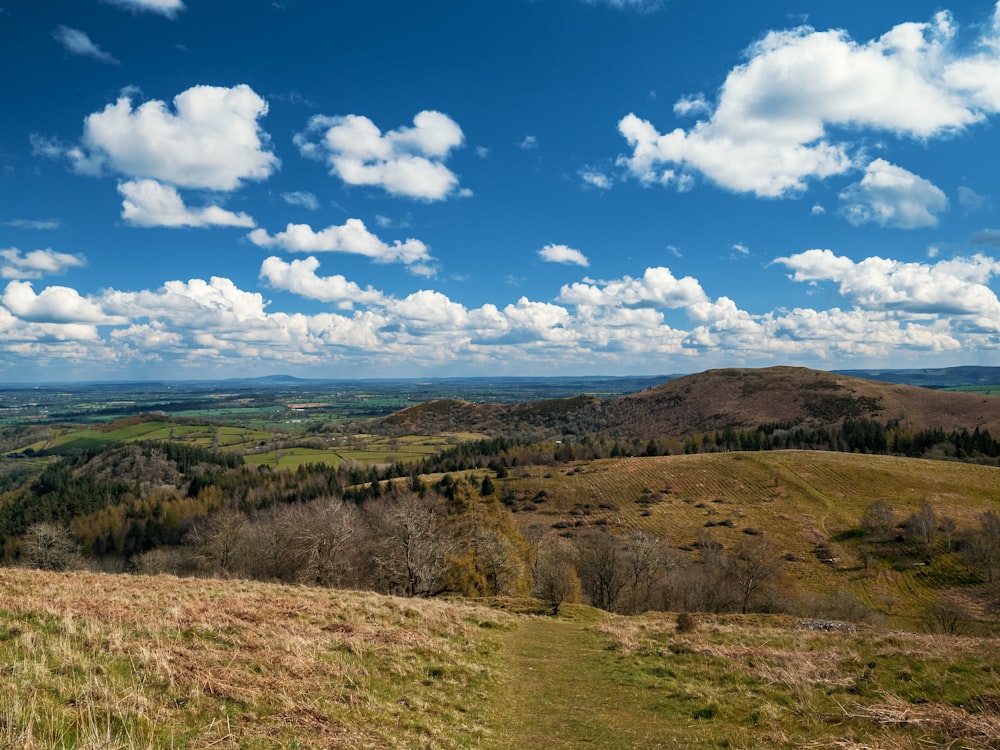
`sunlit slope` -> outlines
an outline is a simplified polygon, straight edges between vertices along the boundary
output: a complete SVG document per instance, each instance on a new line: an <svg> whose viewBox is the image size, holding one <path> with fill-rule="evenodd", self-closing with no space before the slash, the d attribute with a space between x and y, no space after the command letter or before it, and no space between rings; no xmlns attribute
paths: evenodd
<svg viewBox="0 0 1000 750"><path fill-rule="evenodd" d="M900 524L926 499L940 518L952 518L960 530L973 527L984 510L1000 511L1000 469L962 463L816 451L775 451L771 452L707 454L603 460L557 468L535 467L500 483L523 526L535 525L569 535L589 528L638 529L665 537L673 547L691 551L706 532L727 548L735 545L748 534L767 535L788 559L788 570L806 590L827 591L846 586L872 605L895 588L904 587L894 595L927 599L938 582L927 579L926 571L893 571L859 570L859 540L852 535L866 506L881 498L891 505ZM957 564L950 554L935 564L940 567Z"/></svg>
<svg viewBox="0 0 1000 750"><path fill-rule="evenodd" d="M754 430L764 424L819 426L838 424L847 418L869 419L883 424L894 421L912 432L939 428L947 432L981 428L1000 435L1000 398L978 394L958 393L867 380L805 368L783 366L759 369L717 369L682 377L633 394L611 399L597 399L588 396L511 405L469 403L458 401L434 401L407 408L383 419L386 424L416 432L467 430L492 434L611 435L622 438L681 437L723 429Z"/></svg>

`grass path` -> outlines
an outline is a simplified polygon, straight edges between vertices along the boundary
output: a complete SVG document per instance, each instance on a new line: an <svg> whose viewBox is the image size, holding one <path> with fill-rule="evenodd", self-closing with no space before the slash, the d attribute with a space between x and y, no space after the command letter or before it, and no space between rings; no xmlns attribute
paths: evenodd
<svg viewBox="0 0 1000 750"><path fill-rule="evenodd" d="M617 657L589 624L548 618L526 618L507 638L502 656L504 689L495 711L491 745L500 748L668 748L670 732L664 717L654 711L649 693L616 667Z"/></svg>

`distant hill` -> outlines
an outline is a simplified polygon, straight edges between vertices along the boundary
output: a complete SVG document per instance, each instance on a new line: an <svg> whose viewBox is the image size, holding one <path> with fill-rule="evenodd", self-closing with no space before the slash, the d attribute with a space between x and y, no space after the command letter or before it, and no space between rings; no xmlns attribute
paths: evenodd
<svg viewBox="0 0 1000 750"><path fill-rule="evenodd" d="M915 369L883 369L839 370L835 372L848 376L880 381L934 388L992 385L1000 384L1000 367L972 366L957 366L959 367Z"/></svg>
<svg viewBox="0 0 1000 750"><path fill-rule="evenodd" d="M459 401L434 401L410 407L385 418L383 422L419 432L467 431L507 435L525 432L560 434L610 434L630 438L678 437L724 429L755 429L758 425L780 423L814 427L838 424L846 418L867 418L883 423L896 420L913 431L939 428L946 431L981 428L1000 435L1000 399L855 378L843 374L795 367L775 367L760 369L718 369L678 378L628 396L603 400L586 396L513 405L475 404Z"/></svg>

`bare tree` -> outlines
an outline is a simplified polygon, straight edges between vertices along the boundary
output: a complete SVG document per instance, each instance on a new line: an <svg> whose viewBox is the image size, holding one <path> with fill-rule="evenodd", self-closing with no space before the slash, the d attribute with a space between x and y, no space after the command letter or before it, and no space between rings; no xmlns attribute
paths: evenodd
<svg viewBox="0 0 1000 750"><path fill-rule="evenodd" d="M530 575L527 554L530 549L527 544L519 545L513 539L494 528L484 528L479 530L478 537L475 544L478 566L482 571L488 593L494 596L507 595L513 596L526 594L530 583Z"/></svg>
<svg viewBox="0 0 1000 750"><path fill-rule="evenodd" d="M606 532L593 531L585 534L578 539L576 546L577 569L583 590L592 605L608 611L614 611L621 593L627 582L627 572L620 544L616 538Z"/></svg>
<svg viewBox="0 0 1000 750"><path fill-rule="evenodd" d="M302 550L303 559L299 575L300 581L325 586L345 586L359 583L361 577L357 567L357 544L364 536L359 515L355 507L334 499L323 499L310 504L302 515L295 538L296 543Z"/></svg>
<svg viewBox="0 0 1000 750"><path fill-rule="evenodd" d="M654 592L672 565L668 546L664 540L642 531L635 531L628 534L622 539L621 556L626 578L625 594L627 610L633 613L641 612L653 607Z"/></svg>
<svg viewBox="0 0 1000 750"><path fill-rule="evenodd" d="M751 603L765 588L781 576L781 560L773 546L765 536L748 538L739 544L729 562L728 571L739 592L741 612L745 614L750 611Z"/></svg>
<svg viewBox="0 0 1000 750"><path fill-rule="evenodd" d="M924 612L923 618L925 627L929 632L952 635L960 635L965 633L970 623L970 616L967 610L957 603L946 599L942 599L928 605Z"/></svg>
<svg viewBox="0 0 1000 750"><path fill-rule="evenodd" d="M861 527L866 531L872 533L879 533L887 535L891 532L895 524L895 519L892 507L883 499L878 499L868 505L864 510L861 519Z"/></svg>
<svg viewBox="0 0 1000 750"><path fill-rule="evenodd" d="M908 540L922 547L928 559L933 555L935 539L938 525L936 513L927 500L923 500L918 511L912 514L906 521L906 531Z"/></svg>
<svg viewBox="0 0 1000 750"><path fill-rule="evenodd" d="M21 556L24 563L29 567L57 571L65 570L77 567L82 563L79 546L74 540L66 527L50 523L36 523L29 527L22 543Z"/></svg>
<svg viewBox="0 0 1000 750"><path fill-rule="evenodd" d="M239 568L244 564L249 540L249 521L244 513L227 507L194 524L186 540L195 546L195 559L200 568L211 574L224 576L237 575L243 572Z"/></svg>
<svg viewBox="0 0 1000 750"><path fill-rule="evenodd" d="M407 491L394 498L366 508L375 541L374 559L390 592L408 596L427 596L442 592L448 568L448 557L453 544L430 494L424 499Z"/></svg>
<svg viewBox="0 0 1000 750"><path fill-rule="evenodd" d="M990 583L996 582L1000 573L1000 517L992 511L986 511L979 516L980 528L969 535L964 551L967 562L977 567L981 568Z"/></svg>
<svg viewBox="0 0 1000 750"><path fill-rule="evenodd" d="M696 568L691 571L696 596L695 601L701 600L697 608L713 612L722 612L732 609L739 601L739 593L736 589L730 568L730 559L719 542L715 540L708 530L703 530L699 535L698 546L700 550L702 561L700 568Z"/></svg>
<svg viewBox="0 0 1000 750"><path fill-rule="evenodd" d="M535 594L551 606L553 614L557 615L562 605L579 601L581 590L581 584L574 566L574 548L563 539L555 538L542 543L539 547L535 567Z"/></svg>

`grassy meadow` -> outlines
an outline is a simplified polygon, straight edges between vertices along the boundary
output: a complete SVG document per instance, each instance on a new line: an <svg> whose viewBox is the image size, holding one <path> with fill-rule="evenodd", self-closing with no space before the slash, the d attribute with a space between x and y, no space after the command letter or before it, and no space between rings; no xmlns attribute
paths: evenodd
<svg viewBox="0 0 1000 750"><path fill-rule="evenodd" d="M669 612L622 618L580 606L567 606L559 618L540 616L533 602L499 602L507 611L462 601L405 600L364 593L230 581L4 570L0 577L0 748L510 748L876 748L907 750L929 747L995 748L1000 746L1000 654L990 639L920 635L851 625L834 632L804 628L807 623L784 616L701 616L692 631L679 633Z"/></svg>
<svg viewBox="0 0 1000 750"><path fill-rule="evenodd" d="M53 573L0 569L0 667L6 676L0 685L0 747L11 748L354 748L465 747L481 745L485 737L483 712L504 630L513 618L496 610L438 601L396 599L369 594L229 581Z"/></svg>
<svg viewBox="0 0 1000 750"><path fill-rule="evenodd" d="M816 451L778 451L752 453L725 453L600 460L563 466L519 467L497 485L523 528L534 526L570 535L589 528L637 529L661 536L673 547L693 554L700 535L708 533L725 547L733 547L749 535L766 535L785 557L787 571L802 593L848 591L900 628L920 629L923 610L930 604L969 584L969 574L957 553L942 549L929 566L907 559L886 558L862 563L858 524L866 506L879 499L887 501L900 523L926 500L941 518L954 519L958 531L973 528L983 511L1000 512L1000 470L964 463Z"/></svg>

